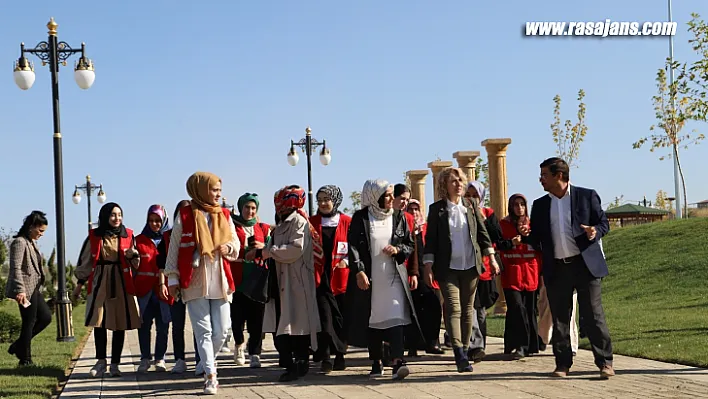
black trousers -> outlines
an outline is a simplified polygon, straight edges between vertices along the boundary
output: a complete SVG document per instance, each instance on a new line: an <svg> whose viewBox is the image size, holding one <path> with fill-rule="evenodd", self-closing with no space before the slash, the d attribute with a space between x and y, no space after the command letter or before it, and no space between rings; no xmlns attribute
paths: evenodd
<svg viewBox="0 0 708 399"><path fill-rule="evenodd" d="M404 331L407 326L397 326L386 329L380 329L368 328L368 345L369 359L375 361L380 361L383 357L383 350L382 345L384 341L389 343L392 359L403 359L404 351Z"/></svg>
<svg viewBox="0 0 708 399"><path fill-rule="evenodd" d="M262 351L262 330L265 308L265 304L252 300L240 292L235 292L230 306L231 312L232 330L236 346L242 345L245 341L244 328L247 323L248 332L249 336L248 341L248 351L249 355L260 355Z"/></svg>
<svg viewBox="0 0 708 399"><path fill-rule="evenodd" d="M571 318L573 291L577 290L578 308L581 319L582 326L589 339L594 357L596 366L612 365L613 358L611 340L605 317L601 299L601 279L593 277L581 256L577 256L572 262L566 264L558 261L553 265L553 274L546 282L548 295L553 321L552 345L557 367L571 367L573 362L572 350L570 343L570 328Z"/></svg>
<svg viewBox="0 0 708 399"><path fill-rule="evenodd" d="M96 359L107 359L107 329L99 327L94 327L95 349L96 355ZM111 364L120 364L121 360L121 356L125 339L125 331L113 331L111 354Z"/></svg>
<svg viewBox="0 0 708 399"><path fill-rule="evenodd" d="M415 323L412 323L405 328L405 348L411 350L423 350L438 344L442 314L442 308L439 300L433 289L422 283L420 283L417 289L411 292L416 313L419 321L423 336L421 338L421 333Z"/></svg>
<svg viewBox="0 0 708 399"><path fill-rule="evenodd" d="M31 351L31 339L45 329L51 323L52 313L41 294L37 288L32 295L27 298L31 304L27 308L18 304L22 323L21 331L20 335L13 345L14 345L16 356L22 361L28 361L32 360Z"/></svg>
<svg viewBox="0 0 708 399"><path fill-rule="evenodd" d="M309 361L310 335L288 335L284 334L275 336L274 343L279 354L279 365L289 371L293 370L296 361L308 363Z"/></svg>
<svg viewBox="0 0 708 399"><path fill-rule="evenodd" d="M507 305L507 311L505 321L504 344L504 352L508 354L516 350L525 356L531 354L539 352L538 325L536 315L536 291L519 291L511 289L503 289Z"/></svg>

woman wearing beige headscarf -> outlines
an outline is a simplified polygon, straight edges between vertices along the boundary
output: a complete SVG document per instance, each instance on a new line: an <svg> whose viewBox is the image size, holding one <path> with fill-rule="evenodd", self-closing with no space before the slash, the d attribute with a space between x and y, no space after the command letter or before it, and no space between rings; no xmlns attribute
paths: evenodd
<svg viewBox="0 0 708 399"><path fill-rule="evenodd" d="M221 179L213 174L205 172L197 172L188 178L186 185L191 204L180 209L172 230L165 269L170 293L175 298L179 293L186 304L198 344L198 350L205 372L204 394L216 395L218 386L215 359L225 341L230 324L230 304L235 289L229 262L237 259L240 245L229 210L220 207L219 202L221 195Z"/></svg>

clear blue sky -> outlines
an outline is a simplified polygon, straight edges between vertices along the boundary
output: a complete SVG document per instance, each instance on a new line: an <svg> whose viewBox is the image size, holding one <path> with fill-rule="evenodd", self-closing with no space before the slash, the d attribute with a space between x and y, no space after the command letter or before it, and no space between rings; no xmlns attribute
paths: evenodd
<svg viewBox="0 0 708 399"><path fill-rule="evenodd" d="M345 193L360 189L366 179L381 177L397 183L407 169L422 169L438 156L447 160L457 150L483 150L479 143L486 138L509 137L513 140L508 152L509 193L522 192L532 199L543 194L537 179L539 161L555 154L550 132L554 94L564 97L563 118L575 117L577 89L586 89L588 136L582 147L580 168L571 174L575 184L597 188L605 204L620 194L631 200L652 199L659 188L673 194L672 164L645 150L632 150L631 144L655 122L651 98L656 92L654 78L668 53L667 38L525 38L520 33L525 21L585 21L589 20L666 21L666 0L643 0L576 2L562 0L499 2L449 1L207 1L128 0L120 2L50 1L6 2L0 20L0 54L7 69L0 82L0 167L4 174L0 210L0 227L19 229L22 217L34 209L47 210L52 224L41 246L48 254L55 239L50 76L39 64L34 88L23 93L14 85L11 68L23 40L29 47L46 38L46 23L52 15L59 24L59 38L76 47L84 40L96 67L96 82L89 91L81 91L73 81L72 61L61 73L61 95L68 260L75 261L85 233L87 205L71 203L74 184L82 184L87 173L104 186L109 199L123 205L126 225L141 231L149 204L162 202L171 213L178 200L186 197L185 180L195 170L209 170L223 177L225 196L234 201L244 191L258 192L263 198L262 218L272 221L274 191L286 184L307 184L304 156L294 169L285 162L290 139L301 139L308 124L317 139L326 139L332 150L332 164L323 168L317 159L313 167L315 189L324 184L339 184ZM690 202L708 199L704 168L708 147L702 144L683 153ZM674 16L680 24L675 41L675 58L692 59L685 23L693 12L708 14L708 4L703 0L675 1ZM430 177L427 202L433 201ZM706 124L693 126L706 132Z"/></svg>

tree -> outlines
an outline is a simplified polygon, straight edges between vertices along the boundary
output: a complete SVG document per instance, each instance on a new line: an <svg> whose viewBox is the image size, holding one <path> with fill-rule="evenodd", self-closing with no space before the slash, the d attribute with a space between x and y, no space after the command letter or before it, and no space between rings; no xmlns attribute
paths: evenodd
<svg viewBox="0 0 708 399"><path fill-rule="evenodd" d="M688 120L696 118L696 104L692 95L687 76L685 63L682 67L678 62L667 59L665 68L658 70L656 79L658 92L653 98L655 113L657 124L650 126L650 135L642 138L633 144L633 149L639 149L645 144L650 143L650 152L670 150L670 152L659 157L660 160L669 159L675 156L683 191L684 209L687 209L687 199L685 179L680 161L679 148L687 149L690 144L697 144L705 138L703 134L692 136L688 134L681 135L682 130ZM681 70L679 77L672 83L667 83L667 71L672 68Z"/></svg>
<svg viewBox="0 0 708 399"><path fill-rule="evenodd" d="M668 194L664 191L660 189L656 194L655 203L654 202L655 208L665 210L670 210L670 203L668 200Z"/></svg>
<svg viewBox="0 0 708 399"><path fill-rule="evenodd" d="M488 164L483 159L478 157L475 161L475 172L477 181L481 183L488 191L489 187L488 176ZM482 204L485 207L491 207L489 194L485 194L485 198L483 199Z"/></svg>
<svg viewBox="0 0 708 399"><path fill-rule="evenodd" d="M607 206L607 210L609 210L621 206L623 199L624 201L624 196L622 195L618 196L620 197L615 197L614 201Z"/></svg>
<svg viewBox="0 0 708 399"><path fill-rule="evenodd" d="M693 35L693 39L689 39L689 43L700 58L691 64L687 69L681 68L679 79L683 81L687 80L690 86L692 117L697 120L706 121L708 113L708 25L700 17L698 13L691 13L692 19L688 22L689 30Z"/></svg>
<svg viewBox="0 0 708 399"><path fill-rule="evenodd" d="M584 90L580 89L578 93L578 103L577 121L574 125L570 120L566 120L564 125L561 127L560 107L561 103L561 99L560 95L556 95L553 99L555 104L554 109L554 122L550 125L554 142L557 146L556 152L558 156L566 161L571 168L576 167L579 160L580 146L588 132L588 129L585 123L586 105L582 102L585 95Z"/></svg>
<svg viewBox="0 0 708 399"><path fill-rule="evenodd" d="M55 262L56 256L56 249L53 249L49 259L44 261L45 270L45 283L44 281L45 296L49 298L55 298L57 289L58 274Z"/></svg>
<svg viewBox="0 0 708 399"><path fill-rule="evenodd" d="M0 275L5 275L5 270L6 270L5 266L8 259L8 250L10 243L12 239L10 234L6 232L3 228L0 228Z"/></svg>
<svg viewBox="0 0 708 399"><path fill-rule="evenodd" d="M341 211L343 212L350 215L360 209L361 205L361 192L359 191L352 191L350 195L349 194L349 198L351 202L351 207L346 207Z"/></svg>

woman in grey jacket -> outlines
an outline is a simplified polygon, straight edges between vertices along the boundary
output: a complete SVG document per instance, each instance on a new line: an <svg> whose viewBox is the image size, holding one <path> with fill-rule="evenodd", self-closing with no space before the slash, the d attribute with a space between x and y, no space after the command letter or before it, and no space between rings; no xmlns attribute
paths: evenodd
<svg viewBox="0 0 708 399"><path fill-rule="evenodd" d="M8 349L8 353L16 356L19 360L19 366L32 365L31 348L31 339L45 329L51 323L51 312L39 290L45 279L42 267L42 255L35 242L41 238L46 230L48 223L45 213L38 211L34 211L25 218L22 226L11 245L10 252L10 269L5 292L6 297L14 299L18 302L22 323L21 333L19 337Z"/></svg>

